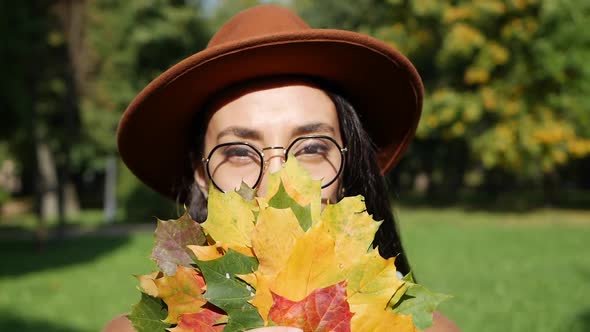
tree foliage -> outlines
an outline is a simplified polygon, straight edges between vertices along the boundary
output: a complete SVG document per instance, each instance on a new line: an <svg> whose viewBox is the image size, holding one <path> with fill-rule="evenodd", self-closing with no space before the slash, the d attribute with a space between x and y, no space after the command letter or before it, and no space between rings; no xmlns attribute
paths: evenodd
<svg viewBox="0 0 590 332"><path fill-rule="evenodd" d="M121 115L136 94L152 80L172 65L204 48L210 33L201 12L199 1L159 0L149 2L138 0L124 1L99 0L89 2L87 14L86 42L89 52L90 75L87 89L82 101L82 120L88 142L80 152L80 159L87 160L86 167L88 171L101 174L106 157L116 153L115 133ZM128 170L124 169L119 174L117 194L123 208L123 219L142 221L154 215L170 215L174 213L174 207L167 201L141 184Z"/></svg>
<svg viewBox="0 0 590 332"><path fill-rule="evenodd" d="M99 0L89 2L88 14L87 43L90 50L90 58L92 75L83 103L83 119L89 136L96 150L89 151L89 155L112 153L116 151L116 143L113 136L122 113L136 94L152 80L175 63L205 47L209 34L197 5L175 0L142 1L138 0L123 1Z"/></svg>
<svg viewBox="0 0 590 332"><path fill-rule="evenodd" d="M457 177L457 183L482 183L481 176L500 171L524 180L538 180L581 158L590 156L590 104L586 98L590 90L590 33L585 27L590 26L590 5L587 1L569 0L496 0L474 1L396 0L380 2L365 0L359 3L330 1L312 2L302 0L297 2L299 10L312 21L324 26L350 28L369 33L399 49L411 59L423 77L426 89L425 105L416 143L405 163L411 168L432 174L443 165L457 165L440 171L445 182Z"/></svg>
<svg viewBox="0 0 590 332"><path fill-rule="evenodd" d="M438 185L448 194L448 189L463 186L478 188L504 187L507 180L513 185L541 187L549 178L555 184L560 176L569 178L568 186L590 188L590 110L590 63L590 2L581 0L380 0L339 1L278 0L265 2L293 5L313 27L350 29L370 34L389 43L408 55L423 77L426 88L425 106L417 137L401 166L401 182L412 186L418 174L426 174L431 188ZM24 194L53 190L51 185L41 185L37 152L40 145L51 151L58 186L74 180L80 189L82 182L94 195L103 175L106 157L116 154L115 130L122 113L134 96L152 79L179 60L203 49L212 32L238 11L259 3L254 0L183 0L125 1L103 0L75 2L40 0L24 2L0 1L0 65L4 74L0 81L0 160L13 159L22 178ZM161 203L126 171L119 179L119 193L124 205L155 207L141 216L159 214ZM77 9L75 16L67 8Z"/></svg>

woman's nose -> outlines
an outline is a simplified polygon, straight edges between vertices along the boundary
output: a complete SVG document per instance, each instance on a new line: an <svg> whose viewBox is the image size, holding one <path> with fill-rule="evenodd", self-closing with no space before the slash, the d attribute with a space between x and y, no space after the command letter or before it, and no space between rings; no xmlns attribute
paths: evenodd
<svg viewBox="0 0 590 332"><path fill-rule="evenodd" d="M270 174L277 172L280 170L284 162L284 154L276 153L271 153L267 158L265 162L265 168L264 166L262 177L259 184L257 192L258 196L264 196L266 193L268 178Z"/></svg>

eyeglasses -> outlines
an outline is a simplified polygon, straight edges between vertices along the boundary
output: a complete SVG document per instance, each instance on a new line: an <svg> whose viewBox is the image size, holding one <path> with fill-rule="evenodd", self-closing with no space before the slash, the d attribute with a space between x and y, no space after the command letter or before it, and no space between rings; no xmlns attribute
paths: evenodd
<svg viewBox="0 0 590 332"><path fill-rule="evenodd" d="M286 162L288 156L294 156L302 167L307 170L311 177L315 180L322 180L322 188L327 187L335 181L342 171L346 149L341 147L332 137L319 135L301 136L292 141L287 148L280 146L271 146L259 149L247 142L232 142L220 144L214 147L206 158L202 159L209 177L217 189L225 192L240 188L242 182L253 188L257 188L269 158L280 157ZM282 154L274 156L270 155L265 163L265 152L271 150L282 150Z"/></svg>

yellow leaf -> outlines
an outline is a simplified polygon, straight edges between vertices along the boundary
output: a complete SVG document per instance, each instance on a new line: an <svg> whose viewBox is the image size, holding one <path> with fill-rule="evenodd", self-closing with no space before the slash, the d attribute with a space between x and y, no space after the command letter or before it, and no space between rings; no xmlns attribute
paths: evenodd
<svg viewBox="0 0 590 332"><path fill-rule="evenodd" d="M239 253L249 257L254 257L254 254L251 248L249 247L242 246L238 245L229 245L225 243L219 242L217 244L224 254L230 249L231 249Z"/></svg>
<svg viewBox="0 0 590 332"><path fill-rule="evenodd" d="M268 208L260 211L256 225L252 235L252 243L253 249L259 262L258 271L272 279L286 263L293 249L296 240L301 237L304 233L295 215L291 209L282 209Z"/></svg>
<svg viewBox="0 0 590 332"><path fill-rule="evenodd" d="M208 208L208 218L201 226L209 236L218 242L222 242L225 246L234 246L251 247L250 236L254 226L254 215L253 211L254 207L252 203L245 200L235 191L231 191L227 193L223 193L215 189L211 188L209 191Z"/></svg>
<svg viewBox="0 0 590 332"><path fill-rule="evenodd" d="M377 248L371 252L366 254L362 260L355 266L348 275L347 293L350 309L354 314L351 321L351 331L395 331L399 332L416 331L411 316L401 315L393 313L388 305L391 299L404 285L404 281L397 278L394 262L394 258L384 259L379 256Z"/></svg>
<svg viewBox="0 0 590 332"><path fill-rule="evenodd" d="M384 259L379 254L377 249L376 249L364 255L364 256L350 271L347 277L348 282L347 289L348 300L351 306L351 311L355 313L367 306L371 306L381 308L386 308L390 300L399 288L403 286L404 282L397 277L395 265L394 264L395 258Z"/></svg>
<svg viewBox="0 0 590 332"><path fill-rule="evenodd" d="M289 258L283 270L278 274L271 287L272 292L293 301L300 301L316 289L330 286L344 280L342 268L337 261L334 249L335 241L320 227L312 227L297 241Z"/></svg>
<svg viewBox="0 0 590 332"><path fill-rule="evenodd" d="M270 290L270 286L271 280L267 277L261 274L257 271L252 275L255 275L256 281L256 292L250 303L255 306L266 324L268 321L268 315L271 308L273 304L273 298Z"/></svg>
<svg viewBox="0 0 590 332"><path fill-rule="evenodd" d="M344 269L348 269L357 261L364 256L371 247L374 236L381 223L374 221L370 215L366 212L366 207L361 195L354 197L346 197L336 204L326 206L322 214L322 226L335 240L335 251L337 261L343 265Z"/></svg>
<svg viewBox="0 0 590 332"><path fill-rule="evenodd" d="M257 278L254 272L253 273L245 274L236 274L236 278L237 277L250 285L255 288L257 287Z"/></svg>
<svg viewBox="0 0 590 332"><path fill-rule="evenodd" d="M418 331L414 325L411 316L407 315L401 315L393 313L390 309L386 308L367 307L367 310L355 313L351 320L351 330L354 331L390 332L388 331L405 332L411 332ZM351 311L354 312L353 307L355 306L351 306Z"/></svg>

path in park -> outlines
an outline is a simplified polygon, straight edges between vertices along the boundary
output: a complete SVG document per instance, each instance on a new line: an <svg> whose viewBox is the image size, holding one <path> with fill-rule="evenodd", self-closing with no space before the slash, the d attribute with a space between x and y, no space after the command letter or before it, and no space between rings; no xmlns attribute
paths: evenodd
<svg viewBox="0 0 590 332"><path fill-rule="evenodd" d="M155 231L156 223L142 223L140 224L114 224L96 227L92 228L73 225L68 225L61 233L55 229L51 229L45 234L33 231L18 229L4 229L0 228L0 241L11 240L37 240L42 237L46 240L51 240L60 238L65 239L85 236L94 237L108 237L121 236L138 233L146 233Z"/></svg>

